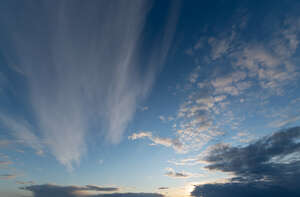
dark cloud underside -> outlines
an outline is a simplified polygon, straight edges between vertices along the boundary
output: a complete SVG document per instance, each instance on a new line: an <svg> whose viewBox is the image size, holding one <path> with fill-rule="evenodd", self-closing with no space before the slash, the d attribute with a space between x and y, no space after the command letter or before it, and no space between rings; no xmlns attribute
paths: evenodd
<svg viewBox="0 0 300 197"><path fill-rule="evenodd" d="M225 197L230 196L299 196L300 178L300 127L295 127L279 131L270 136L264 137L255 142L244 147L233 147L226 145L219 145L212 149L206 159L206 161L210 163L206 168L213 170L218 170L224 172L234 173L236 176L232 178L230 183L220 184L208 184L196 186L191 195L196 196L210 197L219 196Z"/></svg>
<svg viewBox="0 0 300 197"><path fill-rule="evenodd" d="M43 184L45 185L34 185L21 188L21 189L25 190L30 191L32 192L34 197L87 197L138 197L163 197L163 195L152 193L121 193L101 194L97 194L91 195L85 194L82 192L87 191L117 191L118 189L119 188L109 187L101 187L88 185L83 187L81 186L62 186L47 184Z"/></svg>

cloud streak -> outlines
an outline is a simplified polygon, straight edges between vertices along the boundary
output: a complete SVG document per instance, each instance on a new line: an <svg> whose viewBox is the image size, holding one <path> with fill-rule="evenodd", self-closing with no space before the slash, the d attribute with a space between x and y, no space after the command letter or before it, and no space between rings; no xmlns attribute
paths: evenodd
<svg viewBox="0 0 300 197"><path fill-rule="evenodd" d="M150 90L156 75L164 61L171 43L176 23L177 7L171 8L166 20L165 28L157 41L153 46L153 51L146 50L148 62L145 66L141 57L143 49L142 37L143 29L146 24L146 16L151 6L149 2L141 1L124 2L98 1L86 2L83 6L80 1L67 2L43 1L38 4L23 3L19 12L23 17L18 18L14 11L14 3L5 3L5 10L1 8L1 17L8 20L1 20L0 25L6 31L0 36L4 44L1 48L12 68L26 79L27 94L17 95L28 100L28 105L32 110L30 117L34 117L39 135L59 162L71 169L75 163L79 163L81 157L87 148L85 139L89 135L88 131L92 128L105 136L107 140L113 143L118 143L129 122L135 113L137 105L147 94ZM10 23L6 21L16 21L16 23Z"/></svg>
<svg viewBox="0 0 300 197"><path fill-rule="evenodd" d="M141 139L143 138L147 138L153 142L151 145L161 145L167 147L172 147L175 151L180 152L184 152L183 145L178 139L164 138L153 136L154 135L150 132L145 132L144 131L137 133L133 133L132 135L128 137L128 139L133 140Z"/></svg>
<svg viewBox="0 0 300 197"><path fill-rule="evenodd" d="M50 197L54 196L59 197L163 197L162 195L153 193L121 193L99 194L90 194L84 193L89 191L98 192L104 192L102 191L110 192L118 190L118 188L110 187L106 187L92 186L88 185L83 187L81 186L62 186L50 184L46 184L42 185L33 185L25 187L20 188L20 189L30 191L33 193L34 197Z"/></svg>
<svg viewBox="0 0 300 197"><path fill-rule="evenodd" d="M16 140L7 140L7 146L8 144L17 143L22 144L27 146L30 147L36 151L36 153L40 155L43 154L44 142L35 135L34 130L28 122L24 120L20 119L17 120L0 113L0 123L2 123L12 136Z"/></svg>
<svg viewBox="0 0 300 197"><path fill-rule="evenodd" d="M0 176L0 180L3 179L1 180L6 180L13 179L17 177L17 175L13 174L1 174Z"/></svg>

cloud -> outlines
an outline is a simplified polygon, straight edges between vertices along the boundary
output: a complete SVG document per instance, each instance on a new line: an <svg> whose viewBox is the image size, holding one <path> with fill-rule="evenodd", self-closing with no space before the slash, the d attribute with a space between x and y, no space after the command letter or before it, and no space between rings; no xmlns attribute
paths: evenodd
<svg viewBox="0 0 300 197"><path fill-rule="evenodd" d="M86 187L81 189L82 190L86 190L101 191L116 191L120 189L116 187L103 187L91 185L86 185Z"/></svg>
<svg viewBox="0 0 300 197"><path fill-rule="evenodd" d="M205 196L205 197L222 195L223 196L240 196L242 192L247 196L296 196L300 194L298 187L300 171L300 127L294 127L285 130L281 130L269 136L264 137L244 147L234 147L227 145L218 145L211 149L205 159L209 164L205 167L210 170L217 170L228 173L232 173L236 176L231 179L231 183L198 185L192 193L193 196Z"/></svg>
<svg viewBox="0 0 300 197"><path fill-rule="evenodd" d="M210 44L212 49L211 50L211 59L214 60L215 60L221 57L227 53L231 46L230 46L232 42L235 38L236 33L233 31L232 30L231 34L225 37L221 38L216 38L212 37L208 39L208 43Z"/></svg>
<svg viewBox="0 0 300 197"><path fill-rule="evenodd" d="M160 115L159 118L160 120L164 122L166 119L164 116Z"/></svg>
<svg viewBox="0 0 300 197"><path fill-rule="evenodd" d="M233 72L226 76L219 77L214 80L211 81L212 84L215 89L215 93L218 94L224 94L235 95L235 96L240 94L240 91L238 90L243 90L249 88L250 86L245 84L245 82L239 83L238 82L245 79L247 75L247 73L240 71L235 71L237 72Z"/></svg>
<svg viewBox="0 0 300 197"><path fill-rule="evenodd" d="M154 135L150 132L145 132L143 131L138 133L133 133L132 135L128 137L128 139L133 140L135 140L143 138L147 138L153 142L154 143L150 145L162 145L167 147L171 147L176 151L180 153L185 151L183 145L178 139L164 138L153 136Z"/></svg>
<svg viewBox="0 0 300 197"><path fill-rule="evenodd" d="M141 111L145 111L149 110L149 107L147 106L143 106L145 107L141 107Z"/></svg>
<svg viewBox="0 0 300 197"><path fill-rule="evenodd" d="M248 71L249 76L257 79L259 83L262 88L269 88L277 92L278 94L282 92L283 86L287 85L287 82L295 79L297 75L296 69L294 68L293 64L288 63L285 59L280 57L275 53L270 52L270 49L265 46L255 45L251 45L245 47L242 52L238 52L235 56L236 62L235 64L241 68L249 70Z"/></svg>
<svg viewBox="0 0 300 197"><path fill-rule="evenodd" d="M276 187L278 186L269 185L266 183L227 183L223 184L207 184L196 186L194 190L191 192L191 196L200 197L220 197L218 196L227 197L241 197L239 196L248 197L267 197L265 196L280 197L284 196L291 197L295 197L299 196L300 192L294 190L290 190L286 188Z"/></svg>
<svg viewBox="0 0 300 197"><path fill-rule="evenodd" d="M184 144L186 151L193 151L198 150L210 140L215 137L224 134L218 128L213 125L213 113L217 111L218 106L220 102L227 98L225 95L214 96L212 91L206 83L200 89L195 92L191 93L188 100L181 105L178 111L177 116L179 123L177 127L177 132L179 140Z"/></svg>
<svg viewBox="0 0 300 197"><path fill-rule="evenodd" d="M2 139L0 141L0 147L4 147L10 145L12 142L10 140Z"/></svg>
<svg viewBox="0 0 300 197"><path fill-rule="evenodd" d="M0 166L3 165L9 165L14 163L11 161L0 161Z"/></svg>
<svg viewBox="0 0 300 197"><path fill-rule="evenodd" d="M2 153L0 153L0 158L5 160L9 160L10 158L10 157Z"/></svg>
<svg viewBox="0 0 300 197"><path fill-rule="evenodd" d="M191 83L195 83L197 80L199 76L199 74L201 67L199 66L198 65L190 75L189 78L189 82Z"/></svg>
<svg viewBox="0 0 300 197"><path fill-rule="evenodd" d="M291 117L287 119L284 120L280 119L282 120L277 120L270 123L269 125L272 127L280 128L289 124L298 121L296 120L300 120L300 116L299 115L297 116Z"/></svg>
<svg viewBox="0 0 300 197"><path fill-rule="evenodd" d="M65 194L66 196L70 195L71 196L80 191L99 191L104 192L102 191L109 192L113 192L119 190L119 188L115 187L104 187L91 185L81 186L62 186L50 184L45 184L43 185L34 185L23 187L20 189L31 191L36 195L34 196L42 196L46 194L44 193L48 193L49 196L56 194L60 195L60 196Z"/></svg>
<svg viewBox="0 0 300 197"><path fill-rule="evenodd" d="M166 190L170 188L167 187L159 187L158 190Z"/></svg>
<svg viewBox="0 0 300 197"><path fill-rule="evenodd" d="M285 106L277 103L274 99L276 95L280 99L289 99L278 96L285 96L285 92L297 96L296 91L299 79L299 69L296 65L298 64L296 55L299 44L300 24L298 14L296 16L282 16L283 20L274 20L274 23L267 24L261 23L247 14L246 20L240 13L237 13L227 27L222 26L222 32L209 32L210 35L201 34L201 44L199 44L204 50L197 51L198 47L193 47L188 51L195 63L195 68L188 76L188 87L185 93L187 94L185 101L180 106L177 112L176 126L177 132L175 134L184 145L186 152L190 152L200 150L209 142L222 140L221 138L236 132L244 126L249 127L249 125L243 125L249 120L255 117L263 119L267 119L268 114L272 113L271 107L262 105L268 102L275 104L280 108ZM244 31L251 27L244 26L251 21L260 24L263 31L267 31L270 35L267 39L261 39L260 33L254 34L252 39L245 37ZM275 127L282 127L298 120L299 113L294 112L269 124ZM238 136L231 138L239 143L245 143L254 138L255 134L252 136ZM192 162L188 162L190 166L203 162L197 158ZM263 110L267 111L262 113Z"/></svg>
<svg viewBox="0 0 300 197"><path fill-rule="evenodd" d="M248 132L238 132L237 135L232 137L233 139L237 140L242 143L248 143L254 140L256 138Z"/></svg>
<svg viewBox="0 0 300 197"><path fill-rule="evenodd" d="M13 174L0 174L0 181L2 179L3 180L7 180L16 178L17 175Z"/></svg>
<svg viewBox="0 0 300 197"><path fill-rule="evenodd" d="M167 168L167 173L166 171L165 175L170 177L173 178L190 178L191 176L191 174L183 172L177 172L173 169L171 168Z"/></svg>
<svg viewBox="0 0 300 197"><path fill-rule="evenodd" d="M168 161L168 162L178 166L191 166L201 164L208 164L208 162L203 159L203 153L201 153L201 154L195 157L191 157L179 160L180 161Z"/></svg>
<svg viewBox="0 0 300 197"><path fill-rule="evenodd" d="M14 143L19 143L35 149L38 155L44 154L43 153L44 144L41 139L35 135L33 130L34 130L31 126L27 121L21 119L19 120L18 121L1 113L0 114L0 123L5 126L5 128L11 132L12 137L13 137L17 140L11 140L3 141L6 145Z"/></svg>
<svg viewBox="0 0 300 197"><path fill-rule="evenodd" d="M22 185L32 185L36 183L33 181L16 181L17 184Z"/></svg>
<svg viewBox="0 0 300 197"><path fill-rule="evenodd" d="M101 166L104 162L104 160L100 159L99 161L98 159L98 162Z"/></svg>
<svg viewBox="0 0 300 197"><path fill-rule="evenodd" d="M220 170L224 172L233 172L237 175L242 177L249 178L262 179L267 177L272 179L281 177L281 178L288 174L291 166L298 165L297 161L287 164L283 164L279 161L275 163L271 160L275 158L282 159L287 156L291 154L297 153L300 162L300 144L298 140L300 139L300 127L295 127L277 132L270 136L265 137L255 142L244 147L232 147L228 145L217 146L209 152L209 155L204 159L211 164L206 166L206 168L212 170ZM293 173L300 173L297 170Z"/></svg>
<svg viewBox="0 0 300 197"><path fill-rule="evenodd" d="M118 188L103 187L95 186L90 186L88 185L83 187L81 186L62 186L47 184L43 185L34 185L20 188L24 190L30 191L33 193L34 197L50 197L54 196L59 197L161 197L163 196L159 194L149 193L120 193L100 194L87 194L83 192L88 191L94 191L101 192L105 191L109 192L118 190Z"/></svg>
<svg viewBox="0 0 300 197"><path fill-rule="evenodd" d="M153 38L153 46L145 48L143 44L143 30L146 25L146 17L151 7L150 2L140 1L132 1L128 2L120 1L113 3L109 1L91 1L82 6L80 1L68 2L44 1L40 4L30 5L25 3L21 5L19 12L23 16L17 20L13 3L5 3L7 6L1 6L1 29L6 29L1 35L1 51L5 51L5 56L12 69L25 78L26 83L24 87L20 87L23 91L17 91L17 98L24 98L27 108L33 110L24 117L36 117L36 122L32 123L35 130L26 133L27 137L35 141L33 133L37 133L60 163L72 169L73 165L79 163L82 155L87 151L86 139L91 127L104 135L109 142L116 143L120 141L129 121L133 118L138 104L146 97L150 90L157 74L160 70L168 53L175 29L179 6L175 3L171 6L166 16L165 24ZM142 55L147 60L142 60ZM18 21L13 23L8 21Z"/></svg>
<svg viewBox="0 0 300 197"><path fill-rule="evenodd" d="M156 193L115 193L111 194L101 194L93 196L90 197L163 197L164 195Z"/></svg>

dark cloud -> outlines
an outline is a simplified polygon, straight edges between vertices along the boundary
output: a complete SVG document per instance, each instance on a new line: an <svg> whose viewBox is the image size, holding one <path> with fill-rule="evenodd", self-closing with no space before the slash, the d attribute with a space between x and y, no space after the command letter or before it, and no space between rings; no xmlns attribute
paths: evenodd
<svg viewBox="0 0 300 197"><path fill-rule="evenodd" d="M165 190L170 188L167 187L159 187L158 189L161 190Z"/></svg>
<svg viewBox="0 0 300 197"><path fill-rule="evenodd" d="M212 170L218 170L224 172L234 173L235 177L230 180L230 183L220 184L209 184L196 186L191 195L196 196L210 197L219 196L264 196L299 196L300 192L300 164L300 126L287 129L276 132L272 135L264 137L249 145L242 147L232 147L228 145L218 145L210 151L205 160L210 163L206 168Z"/></svg>
<svg viewBox="0 0 300 197"><path fill-rule="evenodd" d="M50 196L64 196L69 197L74 196L76 192L83 191L116 191L120 188L114 187L102 187L90 185L84 186L62 186L49 184L46 184L42 185L33 185L25 187L20 188L26 190L33 192L34 196L37 197L47 197L47 195Z"/></svg>
<svg viewBox="0 0 300 197"><path fill-rule="evenodd" d="M122 193L100 194L93 195L89 194L84 194L84 191L106 191L113 192L111 191L116 191L120 188L112 187L102 187L90 185L84 186L61 186L49 184L46 184L42 185L33 185L25 187L19 188L25 190L30 191L32 192L34 197L54 197L52 196L59 197L111 197L163 197L163 196L159 194L145 193Z"/></svg>
<svg viewBox="0 0 300 197"><path fill-rule="evenodd" d="M209 155L206 157L206 161L211 162L206 168L213 170L220 170L226 172L233 172L237 175L242 177L254 179L261 179L267 177L273 179L276 177L282 179L282 176L288 176L292 173L300 173L300 169L294 168L299 165L300 159L300 143L296 141L300 138L300 127L295 127L286 130L282 130L270 136L265 137L247 146L243 147L219 146L211 151Z"/></svg>
<svg viewBox="0 0 300 197"><path fill-rule="evenodd" d="M167 168L167 173L166 171L165 175L173 178L189 178L191 175L187 173L181 172L176 172L171 168Z"/></svg>
<svg viewBox="0 0 300 197"><path fill-rule="evenodd" d="M270 197L268 196L275 197L296 197L300 196L300 192L298 191L288 189L284 187L272 185L273 184L265 184L260 182L258 183L236 183L214 184L208 184L196 186L194 190L191 194L193 196L200 197Z"/></svg>
<svg viewBox="0 0 300 197"><path fill-rule="evenodd" d="M116 191L120 189L116 187L102 187L91 185L87 185L86 188L86 190L102 191Z"/></svg>
<svg viewBox="0 0 300 197"><path fill-rule="evenodd" d="M15 174L1 174L0 177L0 181L1 179L4 180L12 179L16 178L16 175Z"/></svg>
<svg viewBox="0 0 300 197"><path fill-rule="evenodd" d="M111 194L102 194L91 196L94 197L163 197L163 195L162 194L152 193L115 193Z"/></svg>

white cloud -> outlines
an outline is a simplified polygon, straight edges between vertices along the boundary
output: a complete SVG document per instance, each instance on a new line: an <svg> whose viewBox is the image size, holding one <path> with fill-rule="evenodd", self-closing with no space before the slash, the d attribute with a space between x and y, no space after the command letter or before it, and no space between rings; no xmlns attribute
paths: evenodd
<svg viewBox="0 0 300 197"><path fill-rule="evenodd" d="M20 143L36 150L37 154L43 152L44 144L42 140L34 134L33 128L31 127L29 123L23 120L18 120L18 121L8 117L0 113L0 123L1 123L10 131L12 136L15 137L16 141L14 142L19 143ZM6 144L11 143L15 143L12 141L7 141Z"/></svg>
<svg viewBox="0 0 300 197"><path fill-rule="evenodd" d="M290 81L294 79L298 75L294 67L290 62L284 59L288 57L282 57L275 53L270 52L266 47L258 45L254 45L252 46L247 46L242 52L235 55L236 60L236 65L243 69L247 69L249 72L249 76L257 80L261 86L263 88L275 90L278 94L282 92L283 87Z"/></svg>
<svg viewBox="0 0 300 197"><path fill-rule="evenodd" d="M159 119L164 122L166 119L162 114L161 116L160 114Z"/></svg>
<svg viewBox="0 0 300 197"><path fill-rule="evenodd" d="M221 38L217 38L211 37L208 41L208 42L211 46L212 50L211 51L211 59L214 60L215 60L221 57L225 54L227 53L231 46L230 46L232 42L235 38L236 33L234 32L236 31L232 31L230 35L226 37Z"/></svg>
<svg viewBox="0 0 300 197"><path fill-rule="evenodd" d="M145 106L141 108L142 111L146 111L150 109L149 108L148 106Z"/></svg>
<svg viewBox="0 0 300 197"><path fill-rule="evenodd" d="M248 143L256 139L256 137L255 136L248 132L238 132L234 137L233 135L232 139L237 140L241 143Z"/></svg>
<svg viewBox="0 0 300 197"><path fill-rule="evenodd" d="M295 122L299 120L300 120L300 115L292 117L291 117L287 119L281 119L274 121L269 124L269 126L276 128L278 128L283 127L287 125Z"/></svg>
<svg viewBox="0 0 300 197"><path fill-rule="evenodd" d="M15 62L20 62L15 70L21 71L26 79L29 94L17 96L26 97L33 112L32 116L36 118L36 130L59 162L71 169L74 163L79 163L81 157L87 148L85 139L90 128L97 128L97 132L105 132L106 139L113 143L118 143L121 139L129 121L133 118L138 103L147 96L168 52L169 47L172 40L177 19L178 4L174 4L166 20L165 28L152 47L154 51L146 51L149 56L147 65L143 65L143 72L139 69L140 63L140 56L139 51L141 34L145 23L145 18L150 7L149 2L142 1L118 2L101 1L89 2L83 7L74 2L56 2L48 1L46 6L21 7L22 16L16 25L1 26L9 32L15 32L9 37L1 38L12 45L4 48L16 49L16 51L5 50L9 56L15 58ZM24 139L24 143L28 142L36 149L40 148L39 141L32 132L19 132L16 137ZM35 13L41 12L46 14L36 16ZM38 17L40 19L34 23L31 21ZM15 16L8 14L13 17L9 20L15 20ZM23 30L23 24L29 24ZM76 11L80 7L80 14ZM8 7L6 12L13 8ZM42 28L44 33L39 33Z"/></svg>
<svg viewBox="0 0 300 197"><path fill-rule="evenodd" d="M153 136L154 135L150 132L145 132L143 131L138 133L133 133L132 135L128 137L128 139L135 140L142 138L147 138L153 142L154 143L150 145L162 145L166 147L170 147L174 149L177 152L182 153L185 151L183 145L178 139L164 138Z"/></svg>
<svg viewBox="0 0 300 197"><path fill-rule="evenodd" d="M209 163L199 156L195 156L197 157L191 157L183 159L176 161L170 161L168 162L178 166L192 166L202 164L207 164Z"/></svg>
<svg viewBox="0 0 300 197"><path fill-rule="evenodd" d="M191 83L195 83L196 82L199 75L199 74L201 67L199 66L198 65L190 75L189 78L189 82Z"/></svg>

